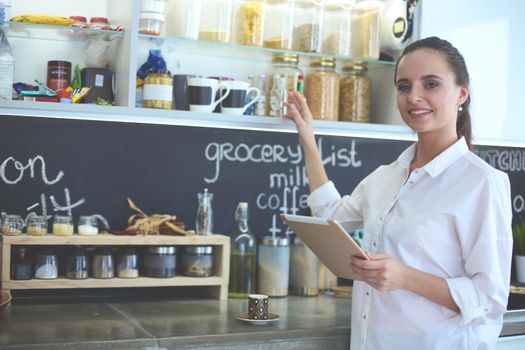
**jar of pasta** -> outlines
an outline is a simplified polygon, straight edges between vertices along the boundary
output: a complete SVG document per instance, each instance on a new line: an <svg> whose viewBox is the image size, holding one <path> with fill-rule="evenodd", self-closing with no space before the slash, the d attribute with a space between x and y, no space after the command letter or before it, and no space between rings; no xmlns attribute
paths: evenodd
<svg viewBox="0 0 525 350"><path fill-rule="evenodd" d="M167 109L172 109L173 92L172 77L169 71L165 70L156 70L150 69L144 81L143 94L143 104L145 108Z"/></svg>
<svg viewBox="0 0 525 350"><path fill-rule="evenodd" d="M72 217L71 216L63 215L55 215L54 217L52 234L59 236L69 236L73 235L74 230Z"/></svg>
<svg viewBox="0 0 525 350"><path fill-rule="evenodd" d="M294 17L293 23L294 25L292 43L292 48L294 51L313 52L320 52L321 31L322 15L322 1L318 0L295 0Z"/></svg>
<svg viewBox="0 0 525 350"><path fill-rule="evenodd" d="M275 49L288 50L292 49L293 19L293 14L294 2L289 0L266 0L266 10L264 26L264 47Z"/></svg>
<svg viewBox="0 0 525 350"><path fill-rule="evenodd" d="M339 100L340 80L339 76L335 71L335 59L331 58L324 58L310 63L311 71L306 78L305 85L305 97L310 110L314 119L320 120L337 121L339 117Z"/></svg>
<svg viewBox="0 0 525 350"><path fill-rule="evenodd" d="M370 110L370 91L371 85L369 77L367 75L367 68L366 63L360 62L355 62L343 68L343 73L340 84L340 93L339 116L339 121L364 122L369 122Z"/></svg>
<svg viewBox="0 0 525 350"><path fill-rule="evenodd" d="M200 20L199 39L209 41L226 43L230 41L231 31L232 4L232 0L208 0L204 2L201 13Z"/></svg>
<svg viewBox="0 0 525 350"><path fill-rule="evenodd" d="M321 52L325 54L344 56L351 56L351 24L352 22L351 13L355 0L326 0L324 9L323 30L323 35Z"/></svg>
<svg viewBox="0 0 525 350"><path fill-rule="evenodd" d="M235 0L234 7L234 12L233 20L234 24L233 28L234 43L242 45L259 46L263 46L263 28L265 8L265 0Z"/></svg>
<svg viewBox="0 0 525 350"><path fill-rule="evenodd" d="M380 55L381 27L384 5L383 1L371 0L366 0L358 3L354 6L351 17L352 19L352 26L351 31L352 35L351 42L353 58L378 59Z"/></svg>
<svg viewBox="0 0 525 350"><path fill-rule="evenodd" d="M28 235L39 236L45 235L48 233L48 229L47 216L31 215L27 217L27 233Z"/></svg>

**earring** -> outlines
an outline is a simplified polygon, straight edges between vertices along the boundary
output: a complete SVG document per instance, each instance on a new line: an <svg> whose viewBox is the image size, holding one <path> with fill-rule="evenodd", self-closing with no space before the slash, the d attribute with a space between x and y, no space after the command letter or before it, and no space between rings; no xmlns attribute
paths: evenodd
<svg viewBox="0 0 525 350"><path fill-rule="evenodd" d="M460 111L458 112L462 112L463 111L463 107L461 106L459 106L458 110Z"/></svg>

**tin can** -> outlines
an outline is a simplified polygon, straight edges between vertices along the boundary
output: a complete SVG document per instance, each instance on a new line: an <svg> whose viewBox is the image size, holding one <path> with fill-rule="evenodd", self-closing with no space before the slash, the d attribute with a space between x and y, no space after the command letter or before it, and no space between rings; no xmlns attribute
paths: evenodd
<svg viewBox="0 0 525 350"><path fill-rule="evenodd" d="M51 89L55 91L67 88L71 83L71 62L65 61L48 61L47 76L47 86Z"/></svg>

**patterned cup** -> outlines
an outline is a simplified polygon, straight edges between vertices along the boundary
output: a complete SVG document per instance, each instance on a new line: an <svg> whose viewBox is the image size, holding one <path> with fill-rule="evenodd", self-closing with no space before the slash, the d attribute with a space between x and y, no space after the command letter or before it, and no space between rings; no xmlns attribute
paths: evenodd
<svg viewBox="0 0 525 350"><path fill-rule="evenodd" d="M268 296L261 294L250 294L248 302L248 315L249 319L260 320L268 320Z"/></svg>

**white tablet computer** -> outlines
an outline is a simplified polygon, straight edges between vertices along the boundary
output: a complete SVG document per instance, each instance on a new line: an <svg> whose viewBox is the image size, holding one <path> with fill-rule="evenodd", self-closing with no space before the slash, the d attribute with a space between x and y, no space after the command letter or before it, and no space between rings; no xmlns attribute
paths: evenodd
<svg viewBox="0 0 525 350"><path fill-rule="evenodd" d="M368 258L359 246L343 228L336 220L315 218L315 217L281 214L281 218L294 232L317 256L337 277L352 279L359 279L354 273L351 268L351 256L356 256L367 260Z"/></svg>

